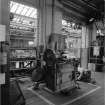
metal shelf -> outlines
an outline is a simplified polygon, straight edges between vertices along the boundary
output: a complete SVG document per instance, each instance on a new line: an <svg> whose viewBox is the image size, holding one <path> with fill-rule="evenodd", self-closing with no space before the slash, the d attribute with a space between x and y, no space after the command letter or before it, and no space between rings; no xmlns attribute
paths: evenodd
<svg viewBox="0 0 105 105"><path fill-rule="evenodd" d="M27 40L34 40L35 37L33 36L26 36L16 35L12 35L11 34L10 39L16 39L20 40L18 39Z"/></svg>
<svg viewBox="0 0 105 105"><path fill-rule="evenodd" d="M24 61L32 61L36 60L36 57L28 57L24 58L10 58L10 61L12 62L21 61L19 62Z"/></svg>
<svg viewBox="0 0 105 105"><path fill-rule="evenodd" d="M31 28L29 29L34 28L34 26L25 24L18 23L14 22L10 22L10 25L21 27Z"/></svg>
<svg viewBox="0 0 105 105"><path fill-rule="evenodd" d="M10 29L10 32L13 31L25 33L29 34L33 34L36 33L31 31L25 30L21 29L23 30L17 29Z"/></svg>
<svg viewBox="0 0 105 105"><path fill-rule="evenodd" d="M10 68L10 71L18 71L25 70L30 69L28 70L36 68L34 67L28 67L26 68Z"/></svg>
<svg viewBox="0 0 105 105"><path fill-rule="evenodd" d="M23 48L15 47L11 47L10 50L36 50L36 48L34 47L23 47L25 48L21 47Z"/></svg>

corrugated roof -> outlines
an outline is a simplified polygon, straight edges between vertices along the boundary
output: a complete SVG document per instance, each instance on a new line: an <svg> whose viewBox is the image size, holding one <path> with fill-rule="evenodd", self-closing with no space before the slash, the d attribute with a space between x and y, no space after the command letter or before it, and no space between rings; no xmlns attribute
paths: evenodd
<svg viewBox="0 0 105 105"><path fill-rule="evenodd" d="M37 9L34 8L29 6L25 5L12 1L10 1L10 12L16 14L29 17L33 18L37 18Z"/></svg>
<svg viewBox="0 0 105 105"><path fill-rule="evenodd" d="M37 21L37 9L29 6L25 5L12 1L10 1L10 13L13 13L14 17L13 16L12 22L14 22L18 24L21 24L31 26L36 26L37 24L36 19Z"/></svg>

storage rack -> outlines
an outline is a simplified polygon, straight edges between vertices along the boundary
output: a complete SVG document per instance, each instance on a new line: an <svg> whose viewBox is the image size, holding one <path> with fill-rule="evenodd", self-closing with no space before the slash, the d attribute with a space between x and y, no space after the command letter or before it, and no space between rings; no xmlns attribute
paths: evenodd
<svg viewBox="0 0 105 105"><path fill-rule="evenodd" d="M36 52L36 48L34 46L30 46L29 43L30 42L34 42L35 37L34 36L34 32L21 30L17 29L11 29L10 32L11 32L10 35L11 46L10 51L11 49L10 58L10 70L12 74L12 75L19 72L25 72L25 70L29 70L28 71L35 68ZM12 34L13 33L15 34Z"/></svg>
<svg viewBox="0 0 105 105"><path fill-rule="evenodd" d="M22 76L23 75L28 74L35 68L36 64L36 54L37 38L38 35L37 34L38 25L37 24L38 16L37 18L30 16L25 16L26 14L22 15L21 15L24 10L21 10L19 14L15 13L22 5L18 3L18 5L19 5L14 13L12 10L13 6L16 5L16 2L11 1L11 4L14 4L10 6L10 12L12 12L13 18L12 20L11 18L10 25L10 73L12 77L16 76L17 74ZM26 6L23 6L27 8L28 8L26 12L27 13L30 11L30 7ZM31 9L35 10L34 9L33 6ZM35 14L35 11L31 11L34 12Z"/></svg>
<svg viewBox="0 0 105 105"><path fill-rule="evenodd" d="M105 51L104 46L104 44L105 36L97 36L96 39L96 41L91 42L90 46L89 47L89 53L88 57L89 55L88 60L89 63L94 63L95 65L95 70L98 71L102 71L103 70L104 62L103 64L103 59L102 59L104 55L104 49ZM98 56L94 55L94 51L95 49L94 48L96 47L95 43L97 43L97 47L100 48L96 51L100 54L96 55Z"/></svg>

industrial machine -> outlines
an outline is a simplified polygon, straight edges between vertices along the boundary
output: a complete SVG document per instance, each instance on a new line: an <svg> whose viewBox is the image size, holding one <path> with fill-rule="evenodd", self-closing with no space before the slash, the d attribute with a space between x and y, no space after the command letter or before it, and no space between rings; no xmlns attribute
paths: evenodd
<svg viewBox="0 0 105 105"><path fill-rule="evenodd" d="M73 59L73 60L68 59L62 56L61 56L57 58L56 59L56 55L55 55L52 50L48 49L44 52L43 58L46 63L47 64L43 66L43 68L40 67L35 70L34 71L32 74L33 81L36 82L40 83L40 81L41 81L45 80L43 81L47 84L46 85L45 89L51 92L57 92L62 91L66 89L71 89L76 87L80 87L79 86L76 80L77 78L76 79L76 74L77 68L79 63L78 60Z"/></svg>

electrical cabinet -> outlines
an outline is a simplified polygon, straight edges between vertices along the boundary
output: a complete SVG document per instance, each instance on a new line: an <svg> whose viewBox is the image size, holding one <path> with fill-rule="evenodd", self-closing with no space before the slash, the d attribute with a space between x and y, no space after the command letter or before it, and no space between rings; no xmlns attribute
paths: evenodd
<svg viewBox="0 0 105 105"><path fill-rule="evenodd" d="M96 41L92 42L90 46L89 47L89 60L88 58L89 63L94 63L95 65L96 72L97 71L102 71L104 63L103 64L103 59L105 48L104 44L105 36L97 36Z"/></svg>

